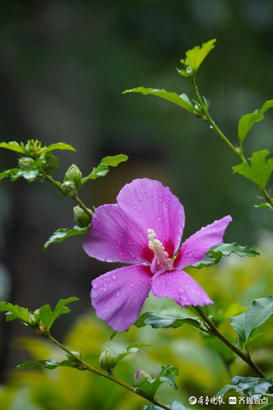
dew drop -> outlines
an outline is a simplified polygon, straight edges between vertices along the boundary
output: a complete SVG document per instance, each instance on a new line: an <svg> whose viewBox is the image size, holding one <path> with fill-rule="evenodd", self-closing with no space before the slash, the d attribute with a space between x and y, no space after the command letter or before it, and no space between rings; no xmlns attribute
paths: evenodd
<svg viewBox="0 0 273 410"><path fill-rule="evenodd" d="M116 280L116 276L114 274L112 277L112 280Z"/></svg>
<svg viewBox="0 0 273 410"><path fill-rule="evenodd" d="M162 217L157 217L157 220L158 222L162 222Z"/></svg>
<svg viewBox="0 0 273 410"><path fill-rule="evenodd" d="M134 288L134 284L132 282L130 285L131 288Z"/></svg>
<svg viewBox="0 0 273 410"><path fill-rule="evenodd" d="M97 297L97 292L92 292L92 297L95 298Z"/></svg>
<svg viewBox="0 0 273 410"><path fill-rule="evenodd" d="M116 293L117 298L118 297L120 296L120 292L118 290Z"/></svg>

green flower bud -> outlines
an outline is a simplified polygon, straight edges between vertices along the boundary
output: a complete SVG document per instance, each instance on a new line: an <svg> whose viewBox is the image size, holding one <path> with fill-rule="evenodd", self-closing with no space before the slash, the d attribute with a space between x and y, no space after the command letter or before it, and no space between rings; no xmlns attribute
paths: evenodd
<svg viewBox="0 0 273 410"><path fill-rule="evenodd" d="M151 379L151 376L149 374L138 368L136 372L135 379L135 386L139 386L142 382L146 380Z"/></svg>
<svg viewBox="0 0 273 410"><path fill-rule="evenodd" d="M82 176L82 174L78 166L74 164L72 164L68 169L65 174L64 179L64 181L70 181L75 183L76 187L79 187L81 182Z"/></svg>
<svg viewBox="0 0 273 410"><path fill-rule="evenodd" d="M76 225L81 226L79 227L84 227L88 226L91 220L91 217L79 206L75 206L73 209L74 214L74 218Z"/></svg>
<svg viewBox="0 0 273 410"><path fill-rule="evenodd" d="M66 196L71 197L72 197L77 194L77 191L75 183L71 181L64 181L61 186L63 190L63 192Z"/></svg>
<svg viewBox="0 0 273 410"><path fill-rule="evenodd" d="M117 357L111 350L107 348L106 350L101 353L98 361L102 369L107 370L108 372L110 371L116 366L117 362Z"/></svg>
<svg viewBox="0 0 273 410"><path fill-rule="evenodd" d="M35 160L29 157L21 157L20 159L19 157L18 163L19 167L23 170L27 170L28 169L33 165L34 161Z"/></svg>

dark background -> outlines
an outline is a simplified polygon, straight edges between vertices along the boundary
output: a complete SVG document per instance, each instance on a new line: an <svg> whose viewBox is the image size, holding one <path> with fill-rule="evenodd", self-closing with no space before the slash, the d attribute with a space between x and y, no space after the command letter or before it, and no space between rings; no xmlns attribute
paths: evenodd
<svg viewBox="0 0 273 410"><path fill-rule="evenodd" d="M235 2L221 0L149 1L56 1L0 2L0 133L2 141L38 138L45 144L62 141L72 144L78 153L65 152L60 154L61 165L55 176L61 178L72 161L79 165L85 175L106 155L125 153L129 155L129 162L121 165L106 177L91 183L80 194L89 206L115 201L115 197L122 186L136 177L148 177L160 180L179 196L185 207L186 219L185 237L201 227L227 214L231 214L234 220L226 236L226 241L235 241L250 245L257 243L264 230L270 230L268 210L253 209L258 192L254 185L237 175L232 175L231 166L237 164L237 159L205 123L169 103L140 95L121 95L122 90L140 85L191 93L188 82L176 74L175 69L187 49L213 38L217 39L216 47L202 66L199 78L200 92L209 98L213 116L232 141L236 142L237 123L241 115L261 106L265 100L273 97L272 69L273 65L273 6L270 0L243 0ZM46 184L1 181L0 190L0 249L1 297L33 309L44 303L55 304L58 299L74 295L81 297L81 302L73 305L74 316L90 308L89 285L91 278L110 269L108 265L89 259L81 249L81 236L43 250L42 245L56 228L73 226L72 202L58 194L53 187ZM246 153L265 148L272 150L272 135L273 115L268 111L265 121L257 125L246 141ZM11 337L16 337L24 331L23 327L15 324L1 327L1 361L2 381L6 365L12 366L20 359L6 348ZM16 156L8 151L0 150L0 170L16 166ZM71 317L65 317L55 329L55 333L60 336L70 324ZM10 279L10 287L3 282L4 277Z"/></svg>

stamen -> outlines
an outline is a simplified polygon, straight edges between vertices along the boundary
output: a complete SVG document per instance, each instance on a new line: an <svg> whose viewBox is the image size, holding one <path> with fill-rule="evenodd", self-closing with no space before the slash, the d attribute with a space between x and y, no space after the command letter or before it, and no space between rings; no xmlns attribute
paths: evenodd
<svg viewBox="0 0 273 410"><path fill-rule="evenodd" d="M172 268L173 262L166 251L161 241L157 239L154 238L156 238L156 234L154 230L150 228L147 230L149 242L148 243L148 247L152 250L153 250L156 260L157 263L157 267L160 269L168 270Z"/></svg>

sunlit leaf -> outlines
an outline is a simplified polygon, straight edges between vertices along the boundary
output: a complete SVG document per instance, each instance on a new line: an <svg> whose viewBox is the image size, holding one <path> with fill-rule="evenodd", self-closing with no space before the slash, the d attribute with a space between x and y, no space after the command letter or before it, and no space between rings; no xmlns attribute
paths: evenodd
<svg viewBox="0 0 273 410"><path fill-rule="evenodd" d="M72 236L84 234L88 231L88 227L89 226L85 227L74 226L71 230L71 228L61 228L56 230L49 238L44 245L44 248L46 248L50 245L54 243L60 243L64 241L66 239Z"/></svg>
<svg viewBox="0 0 273 410"><path fill-rule="evenodd" d="M247 163L242 163L238 165L232 167L234 173L237 173L247 178L259 186L260 189L263 190L267 184L269 180L273 170L273 158L266 160L267 155L268 157L269 151L267 150L263 150L261 151L253 152L250 161L250 165Z"/></svg>
<svg viewBox="0 0 273 410"><path fill-rule="evenodd" d="M18 168L12 168L14 169L9 169L4 171L0 173L0 180L4 179L5 178L9 178L12 182L17 180L18 178L22 177L29 182L31 182L35 180L39 175L39 170L37 169L29 169L25 170Z"/></svg>
<svg viewBox="0 0 273 410"><path fill-rule="evenodd" d="M152 95L163 99L173 103L181 107L189 112L195 114L196 116L199 112L198 109L191 101L188 96L184 93L180 95L174 92L169 92L163 89L148 88L140 87L139 87L123 91L123 94L130 93L140 93L144 95Z"/></svg>
<svg viewBox="0 0 273 410"><path fill-rule="evenodd" d="M52 144L47 147L43 147L43 152L49 152L55 150L65 150L76 151L74 147L69 144L60 142L61 143L56 143Z"/></svg>
<svg viewBox="0 0 273 410"><path fill-rule="evenodd" d="M174 366L170 365L165 365L161 367L161 371L157 377L156 378L148 377L144 380L135 388L137 392L140 392L141 394L149 399L154 399L156 393L161 384L165 382L169 383L172 388L177 389L177 384L176 386L175 378L178 374L178 368Z"/></svg>
<svg viewBox="0 0 273 410"><path fill-rule="evenodd" d="M182 69L178 70L179 74L185 77L189 77L196 73L202 63L209 53L215 46L216 39L212 39L207 42L202 44L202 46L196 46L186 52L186 58L181 60L180 61L182 65Z"/></svg>
<svg viewBox="0 0 273 410"><path fill-rule="evenodd" d="M263 203L259 204L253 206L256 208L265 208L273 211L273 206L271 204L267 203Z"/></svg>
<svg viewBox="0 0 273 410"><path fill-rule="evenodd" d="M264 118L264 114L268 109L273 107L273 99L271 100L267 100L260 109L257 109L251 113L243 115L240 119L238 125L238 135L240 142L241 146L242 145L247 135L254 125L258 122L262 121Z"/></svg>
<svg viewBox="0 0 273 410"><path fill-rule="evenodd" d="M0 312L5 312L6 321L11 321L17 319L21 320L27 324L31 323L32 316L31 312L26 308L3 301L1 301L0 304Z"/></svg>
<svg viewBox="0 0 273 410"><path fill-rule="evenodd" d="M0 143L0 148L8 149L9 150L23 154L24 154L25 150L24 149L24 145L15 141L12 141L8 142L4 142Z"/></svg>
<svg viewBox="0 0 273 410"><path fill-rule="evenodd" d="M236 255L241 257L246 256L256 256L260 254L253 249L252 249L247 246L243 246L239 244L234 242L235 243L222 243L219 245L215 246L208 251L206 257L192 265L192 267L197 268L201 268L210 266L215 264L219 262L223 256L228 256L232 254L236 254Z"/></svg>
<svg viewBox="0 0 273 410"><path fill-rule="evenodd" d="M91 179L93 180L106 175L109 171L109 166L113 167L117 167L119 164L128 160L128 156L124 154L117 154L119 155L111 156L107 156L103 158L97 167L93 168L92 172L87 176L83 178L82 177L81 183L83 184L89 180Z"/></svg>
<svg viewBox="0 0 273 410"><path fill-rule="evenodd" d="M253 333L255 329L262 325L265 321L271 317L273 313L273 296L268 296L270 297L256 299L252 302L251 306L243 313L237 316L231 318L231 324L233 328L239 336L239 337L242 342L246 342Z"/></svg>
<svg viewBox="0 0 273 410"><path fill-rule="evenodd" d="M166 315L159 314L151 312L146 312L139 317L135 323L135 326L139 328L149 325L153 328L177 328L185 324L188 324L192 326L200 328L202 324L201 320L200 320L189 314L182 311L181 314L182 317L178 317Z"/></svg>

